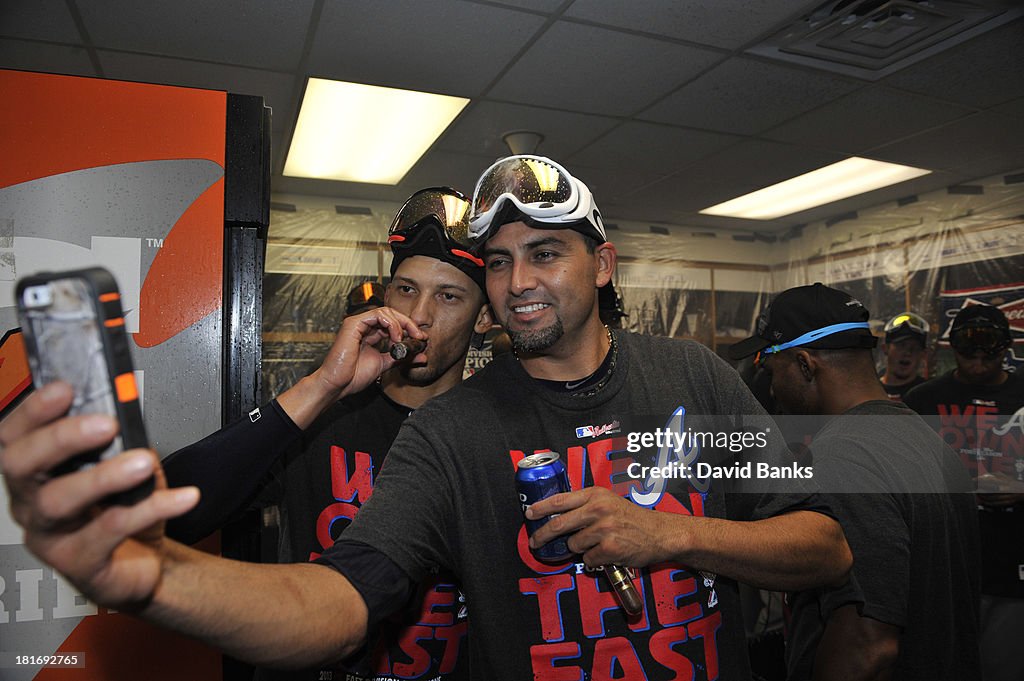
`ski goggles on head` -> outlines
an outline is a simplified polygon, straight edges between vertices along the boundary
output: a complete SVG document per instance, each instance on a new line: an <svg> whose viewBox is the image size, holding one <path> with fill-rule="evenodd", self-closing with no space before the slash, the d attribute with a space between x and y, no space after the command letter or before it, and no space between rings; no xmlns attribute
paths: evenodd
<svg viewBox="0 0 1024 681"><path fill-rule="evenodd" d="M956 352L966 356L971 357L981 353L988 357L993 357L1002 354L1011 345L1011 339L1005 330L995 327L984 326L961 328L951 334L950 343Z"/></svg>
<svg viewBox="0 0 1024 681"><path fill-rule="evenodd" d="M510 205L537 226L555 229L573 229L592 237L603 243L607 238L601 218L589 189L561 166L550 159L532 155L516 155L500 160L485 171L478 181L474 193L469 233L472 239L483 241L502 225L493 223Z"/></svg>
<svg viewBox="0 0 1024 681"><path fill-rule="evenodd" d="M889 343L901 338L912 337L916 336L923 339L927 336L929 329L929 325L927 321L917 314L910 312L904 312L894 317L887 322L884 328L885 338L885 342Z"/></svg>
<svg viewBox="0 0 1024 681"><path fill-rule="evenodd" d="M482 289L484 288L484 261L472 253L472 243L468 236L468 220L471 204L466 196L454 189L447 187L432 187L415 192L403 205L396 215L389 229L388 242L393 253L391 272L393 278L402 261L413 256L431 257L452 265L466 274Z"/></svg>
<svg viewBox="0 0 1024 681"><path fill-rule="evenodd" d="M397 213L388 231L388 242L395 254L406 249L414 249L424 237L426 231L433 231L441 249L450 257L439 258L461 267L464 261L476 268L483 268L483 261L471 253L472 242L468 235L471 204L466 196L454 189L446 187L434 187L418 191L409 198ZM421 254L438 257L435 253L425 252Z"/></svg>
<svg viewBox="0 0 1024 681"><path fill-rule="evenodd" d="M445 237L455 245L468 249L473 244L468 235L471 204L466 196L451 187L434 187L417 191L406 201L396 215L389 229L388 236L388 243L404 242L413 236L416 231L431 221L443 230Z"/></svg>

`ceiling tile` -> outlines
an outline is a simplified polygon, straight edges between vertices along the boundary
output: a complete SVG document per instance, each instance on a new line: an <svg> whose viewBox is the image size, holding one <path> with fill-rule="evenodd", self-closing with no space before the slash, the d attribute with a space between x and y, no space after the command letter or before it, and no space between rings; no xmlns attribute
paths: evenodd
<svg viewBox="0 0 1024 681"><path fill-rule="evenodd" d="M861 87L853 81L804 69L768 63L743 57L733 57L640 114L639 118L674 124L742 134L755 134Z"/></svg>
<svg viewBox="0 0 1024 681"><path fill-rule="evenodd" d="M159 57L100 51L99 58L107 78L158 83L190 87L223 90L233 93L264 96L265 104L274 110L274 114L282 117L281 122L274 125L283 125L284 119L292 115L291 108L295 78L291 75L254 69Z"/></svg>
<svg viewBox="0 0 1024 681"><path fill-rule="evenodd" d="M972 114L972 109L879 86L873 86L839 98L815 110L791 120L761 135L771 139L855 154L867 149L888 143L918 132Z"/></svg>
<svg viewBox="0 0 1024 681"><path fill-rule="evenodd" d="M975 38L965 43L894 74L883 81L887 85L974 107L986 108L1024 95L1024 17Z"/></svg>
<svg viewBox="0 0 1024 681"><path fill-rule="evenodd" d="M1007 116L1016 118L1019 121L1024 121L1024 97L1022 97L1017 99L1007 102L993 109L994 112Z"/></svg>
<svg viewBox="0 0 1024 681"><path fill-rule="evenodd" d="M663 125L641 122L630 122L622 125L568 158L568 162L609 170L617 170L623 173L645 172L656 175L666 175L677 171L699 159L710 155L740 140L738 137L709 132L676 128Z"/></svg>
<svg viewBox="0 0 1024 681"><path fill-rule="evenodd" d="M555 11L560 7L565 4L565 0L499 0L495 1L489 0L485 0L487 4L494 5L506 5L515 9L526 9L550 13ZM468 0L472 2L475 0Z"/></svg>
<svg viewBox="0 0 1024 681"><path fill-rule="evenodd" d="M720 53L595 27L558 21L521 57L490 92L489 97L521 103L539 103L558 108L608 115L629 115L645 107L721 58Z"/></svg>
<svg viewBox="0 0 1024 681"><path fill-rule="evenodd" d="M82 76L96 76L96 72L85 48L0 38L0 67L4 68Z"/></svg>
<svg viewBox="0 0 1024 681"><path fill-rule="evenodd" d="M613 222L617 220L630 220L634 219L625 211L621 212L614 211L609 212L609 207L618 204L641 187L659 180L658 175L644 168L634 169L619 168L613 169L594 167L568 161L565 166L575 176L585 183L592 193L606 220Z"/></svg>
<svg viewBox="0 0 1024 681"><path fill-rule="evenodd" d="M894 143L871 150L868 155L872 158L937 170L956 170L962 166L973 166L986 159L993 159L993 173L1015 159L1024 158L1024 129L1019 120L991 112L982 112Z"/></svg>
<svg viewBox="0 0 1024 681"><path fill-rule="evenodd" d="M294 70L299 64L314 0L291 0L284 2L269 0L179 0L167 3L140 2L136 0L105 0L101 3L79 2L78 6L87 29L96 45L104 48L288 71Z"/></svg>
<svg viewBox="0 0 1024 681"><path fill-rule="evenodd" d="M774 0L770 2L751 2L747 0L691 0L687 2L623 2L619 0L576 0L563 16L584 19L612 26L657 34L732 50L753 41L765 33L765 29L788 19L800 17L803 10L821 3L804 0Z"/></svg>
<svg viewBox="0 0 1024 681"><path fill-rule="evenodd" d="M395 0L385 3L363 0L356 2L336 2L325 5L310 57L309 67L312 74L322 77L463 96L475 96L484 89L546 20L541 16L494 7L450 0L437 0L428 3L415 0Z"/></svg>
<svg viewBox="0 0 1024 681"><path fill-rule="evenodd" d="M503 133L515 130L532 130L545 136L538 148L538 153L556 158L565 158L617 124L618 119L583 114L571 113L518 105L489 102L477 102L465 111L445 134L438 145L441 150L467 153L497 158L511 153L502 139Z"/></svg>
<svg viewBox="0 0 1024 681"><path fill-rule="evenodd" d="M487 4L492 4L505 5L511 8L538 11L549 13L555 12L560 6L564 4L564 0L499 0L495 1L487 0Z"/></svg>
<svg viewBox="0 0 1024 681"><path fill-rule="evenodd" d="M668 196L678 210L698 210L829 164L842 159L837 154L759 140L746 140L708 157L652 187L646 188L633 197L640 201L655 200L655 196Z"/></svg>
<svg viewBox="0 0 1024 681"><path fill-rule="evenodd" d="M4 0L0 8L0 36L33 39L78 44L82 44L82 37L73 20L65 0Z"/></svg>

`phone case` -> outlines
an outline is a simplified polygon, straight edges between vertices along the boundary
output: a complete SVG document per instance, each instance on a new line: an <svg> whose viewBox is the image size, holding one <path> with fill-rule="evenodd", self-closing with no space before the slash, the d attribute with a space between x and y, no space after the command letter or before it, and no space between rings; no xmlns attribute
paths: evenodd
<svg viewBox="0 0 1024 681"><path fill-rule="evenodd" d="M117 284L110 272L99 267L79 270L36 274L20 280L16 289L17 305L34 386L39 388L55 380L68 381L74 388L74 399L68 415L103 413L115 416L120 421L120 431L108 448L82 453L53 469L56 476L94 465L127 449L148 446ZM151 479L130 490L111 496L109 502L128 505L148 496L154 487Z"/></svg>

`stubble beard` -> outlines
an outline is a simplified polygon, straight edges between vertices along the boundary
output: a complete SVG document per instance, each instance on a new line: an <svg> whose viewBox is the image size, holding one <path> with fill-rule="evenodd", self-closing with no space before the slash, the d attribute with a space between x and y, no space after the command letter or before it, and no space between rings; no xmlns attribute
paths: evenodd
<svg viewBox="0 0 1024 681"><path fill-rule="evenodd" d="M556 318L555 322L545 328L533 330L522 330L518 331L506 329L510 337L513 350L516 354L526 354L539 352L548 349L564 335L564 329L561 319Z"/></svg>

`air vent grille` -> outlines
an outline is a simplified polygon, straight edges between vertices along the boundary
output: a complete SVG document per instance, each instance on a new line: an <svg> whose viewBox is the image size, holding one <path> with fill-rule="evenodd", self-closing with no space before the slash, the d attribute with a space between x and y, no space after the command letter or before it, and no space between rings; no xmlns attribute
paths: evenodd
<svg viewBox="0 0 1024 681"><path fill-rule="evenodd" d="M829 0L796 22L748 51L752 53L870 80L876 80L1024 15L1024 9L1012 0Z"/></svg>

